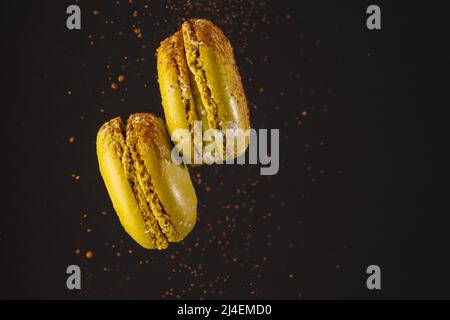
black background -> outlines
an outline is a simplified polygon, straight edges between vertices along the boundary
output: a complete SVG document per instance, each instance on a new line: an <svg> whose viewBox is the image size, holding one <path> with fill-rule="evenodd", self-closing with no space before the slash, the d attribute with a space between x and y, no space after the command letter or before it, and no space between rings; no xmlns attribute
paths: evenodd
<svg viewBox="0 0 450 320"><path fill-rule="evenodd" d="M443 9L438 2L336 1L141 1L2 1L2 122L3 204L0 216L0 298L187 298L200 299L242 298L287 299L310 298L450 298L449 222L445 190L436 188L441 172L432 159L437 136L441 135L436 113L446 107L440 96L448 90L448 77L443 74ZM231 40L251 110L252 128L280 128L280 170L276 176L259 176L259 165L201 167L190 169L199 202L199 219L193 232L183 242L161 252L144 250L132 241L119 225L98 170L95 149L95 134L102 123L120 114L125 120L130 113L149 112L162 116L154 53L160 42L179 28L183 18L206 17L221 27ZM82 291L67 291L65 269L72 263L82 268ZM382 30L370 31L365 27L367 5L379 4L382 11ZM75 2L82 9L82 30L66 30L66 7ZM366 290L366 268L375 263L382 269L382 291ZM139 39L133 28L140 28L142 35ZM116 79L120 74L126 77L120 84ZM110 88L113 82L118 83L117 91Z"/></svg>

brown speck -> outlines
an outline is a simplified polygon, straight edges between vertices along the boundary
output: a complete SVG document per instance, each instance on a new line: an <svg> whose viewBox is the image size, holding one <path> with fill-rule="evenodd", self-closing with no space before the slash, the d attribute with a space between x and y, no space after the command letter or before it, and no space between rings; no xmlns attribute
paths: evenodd
<svg viewBox="0 0 450 320"><path fill-rule="evenodd" d="M92 12L94 16L96 16L100 13L99 12L98 10L93 10L93 12Z"/></svg>
<svg viewBox="0 0 450 320"><path fill-rule="evenodd" d="M86 258L91 259L93 256L93 252L90 250L89 249L86 253Z"/></svg>
<svg viewBox="0 0 450 320"><path fill-rule="evenodd" d="M118 87L117 83L113 83L112 82L111 87L113 90L117 90L118 88Z"/></svg>
<svg viewBox="0 0 450 320"><path fill-rule="evenodd" d="M69 139L69 143L74 143L75 141L75 137L71 136Z"/></svg>
<svg viewBox="0 0 450 320"><path fill-rule="evenodd" d="M289 278L292 279L294 278L294 275L293 274L289 274Z"/></svg>
<svg viewBox="0 0 450 320"><path fill-rule="evenodd" d="M304 117L306 117L308 114L308 112L306 111L304 111L300 114Z"/></svg>
<svg viewBox="0 0 450 320"><path fill-rule="evenodd" d="M119 75L117 80L119 81L117 82L123 82L125 80L125 76L121 75Z"/></svg>
<svg viewBox="0 0 450 320"><path fill-rule="evenodd" d="M76 254L79 255L81 251L81 250L77 248L75 251Z"/></svg>

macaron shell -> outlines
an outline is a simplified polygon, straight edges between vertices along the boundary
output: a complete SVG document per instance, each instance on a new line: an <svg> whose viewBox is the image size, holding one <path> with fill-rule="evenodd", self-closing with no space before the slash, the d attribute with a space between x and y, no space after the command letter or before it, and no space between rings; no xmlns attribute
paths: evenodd
<svg viewBox="0 0 450 320"><path fill-rule="evenodd" d="M150 175L159 199L171 221L179 234L179 238L174 241L181 241L193 228L196 222L197 200L195 192L187 167L183 164L175 164L171 159L172 145L162 119L149 114L132 115L128 121L133 121L138 129L139 139L137 145L137 149ZM139 125L139 121L142 124L143 122L147 125Z"/></svg>
<svg viewBox="0 0 450 320"><path fill-rule="evenodd" d="M122 225L127 233L138 243L145 248L150 249L155 249L155 244L145 232L145 223L140 211L139 206L135 198L125 172L117 151L117 143L113 138L111 130L117 130L117 128L123 127L122 121L117 117L101 127L98 133L96 143L97 153L100 171L116 212Z"/></svg>

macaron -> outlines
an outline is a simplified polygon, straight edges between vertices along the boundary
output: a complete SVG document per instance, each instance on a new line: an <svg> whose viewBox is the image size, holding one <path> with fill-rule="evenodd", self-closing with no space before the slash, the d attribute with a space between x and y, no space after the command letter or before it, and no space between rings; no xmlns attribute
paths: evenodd
<svg viewBox="0 0 450 320"><path fill-rule="evenodd" d="M170 134L179 129L186 129L193 133L194 121L201 121L203 133L209 129L217 129L225 134L227 130L232 133L241 128L245 133L250 127L249 113L245 93L230 42L221 30L207 19L192 19L184 22L180 30L161 42L160 46L157 50L157 65L158 79L167 126ZM234 152L226 154L223 159L234 158L245 152L249 141L248 135L235 135L245 141L237 141Z"/></svg>
<svg viewBox="0 0 450 320"><path fill-rule="evenodd" d="M138 113L130 116L125 127L119 116L105 123L98 131L96 145L99 168L114 208L125 231L138 243L145 248L152 249L164 249L168 247L169 242L178 242L184 239L192 230L196 222L197 200L195 192L188 170L184 164L177 164L171 161L171 151L173 147L162 119L147 113Z"/></svg>

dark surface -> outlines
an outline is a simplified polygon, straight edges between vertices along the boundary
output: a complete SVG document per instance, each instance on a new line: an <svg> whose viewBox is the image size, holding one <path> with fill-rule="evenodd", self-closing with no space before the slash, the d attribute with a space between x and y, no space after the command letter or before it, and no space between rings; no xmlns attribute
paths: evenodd
<svg viewBox="0 0 450 320"><path fill-rule="evenodd" d="M270 1L267 5L256 1L222 1L216 6L204 1L202 5L148 2L121 0L119 4L96 1L79 1L82 12L82 31L67 31L65 10L70 1L2 1L2 116L4 205L0 217L0 297L7 298L272 298L450 298L449 215L444 192L437 189L438 167L430 163L439 127L426 131L436 113L446 106L439 97L448 89L448 77L443 75L442 9L438 2L421 4L376 2L382 7L382 31L368 31L365 26L367 1L353 1L340 6L337 1ZM281 161L279 175L262 178L257 165L205 167L190 169L199 198L199 222L186 240L163 251L146 251L135 244L122 229L113 210L97 166L94 137L103 121L137 112L151 112L162 116L154 53L160 41L178 29L184 17L206 17L221 27L231 40L251 109L252 127L281 129L280 153ZM380 265L382 272L382 291L367 291L365 269L370 264ZM82 270L82 291L66 290L66 266L78 263ZM110 89L119 74L126 77L117 90ZM141 39L133 32L134 24L142 30ZM94 257L85 258L89 250Z"/></svg>

